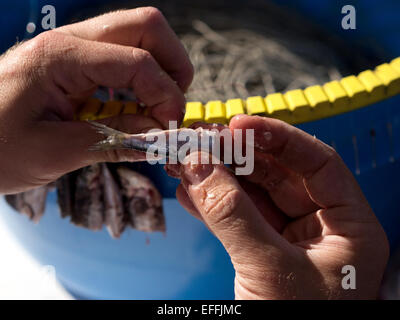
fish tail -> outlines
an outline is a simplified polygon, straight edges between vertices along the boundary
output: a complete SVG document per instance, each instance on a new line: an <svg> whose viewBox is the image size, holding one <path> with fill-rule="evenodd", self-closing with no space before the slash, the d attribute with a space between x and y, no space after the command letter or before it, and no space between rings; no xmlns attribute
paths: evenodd
<svg viewBox="0 0 400 320"><path fill-rule="evenodd" d="M103 124L96 122L92 121L88 121L97 132L105 136L107 138L98 142L90 147L89 148L90 151L103 151L112 149L123 148L124 146L123 140L124 142L125 133L109 127Z"/></svg>

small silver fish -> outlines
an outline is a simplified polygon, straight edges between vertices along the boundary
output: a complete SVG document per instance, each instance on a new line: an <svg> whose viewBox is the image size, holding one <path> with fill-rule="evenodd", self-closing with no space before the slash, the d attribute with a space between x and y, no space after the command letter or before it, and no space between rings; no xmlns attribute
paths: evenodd
<svg viewBox="0 0 400 320"><path fill-rule="evenodd" d="M184 128L168 130L160 130L152 132L137 134L128 134L111 128L97 122L89 121L94 128L107 138L97 143L88 149L95 151L100 151L114 149L131 149L154 155L154 150L157 150L157 155L166 157L177 156L181 147L185 145L185 150L190 149L191 151L196 150L205 150L210 153L215 146L216 139L218 139L218 131L206 130L200 127L194 129L188 128ZM164 139L160 141L157 138L163 135Z"/></svg>

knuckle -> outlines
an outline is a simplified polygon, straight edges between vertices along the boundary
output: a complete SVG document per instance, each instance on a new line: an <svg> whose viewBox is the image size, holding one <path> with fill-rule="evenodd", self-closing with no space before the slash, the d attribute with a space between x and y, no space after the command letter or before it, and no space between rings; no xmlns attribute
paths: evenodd
<svg viewBox="0 0 400 320"><path fill-rule="evenodd" d="M148 6L150 7L146 7L140 8L138 10L139 14L143 17L145 23L149 25L150 26L162 24L166 23L165 22L165 20L164 16L160 10L154 7Z"/></svg>
<svg viewBox="0 0 400 320"><path fill-rule="evenodd" d="M222 222L228 220L239 205L242 198L241 193L238 189L230 188L232 189L220 190L214 190L206 192L208 195L205 200L204 205L204 213L214 224ZM214 197L210 196L214 194L218 195Z"/></svg>
<svg viewBox="0 0 400 320"><path fill-rule="evenodd" d="M185 104L185 98L184 96L178 88L174 87L170 88L165 88L169 90L166 91L166 98L168 99L171 106L178 106L182 109L184 108Z"/></svg>
<svg viewBox="0 0 400 320"><path fill-rule="evenodd" d="M46 43L47 42L49 37L47 33L48 32L44 32L35 37L27 42L27 45L23 48L25 48L25 52L31 56L33 58L38 56L40 57L45 53Z"/></svg>
<svg viewBox="0 0 400 320"><path fill-rule="evenodd" d="M152 57L151 53L143 49L137 48L133 48L133 54L135 62L136 63L140 65L144 65L148 66L148 65L153 63L154 61L153 57Z"/></svg>
<svg viewBox="0 0 400 320"><path fill-rule="evenodd" d="M24 47L24 52L32 58L34 59L37 58L41 59L49 54L52 51L48 50L48 49L50 45L55 43L59 40L58 37L59 37L58 33L51 31L47 31L40 34L32 39L28 41Z"/></svg>
<svg viewBox="0 0 400 320"><path fill-rule="evenodd" d="M24 67L28 73L29 73L33 76L42 76L46 74L54 63L57 63L57 58L63 56L58 54L59 50L58 48L62 48L64 40L64 35L53 31L47 31L40 34L34 38L26 42L21 49L20 56L20 60L25 62ZM54 47L57 43L57 48Z"/></svg>

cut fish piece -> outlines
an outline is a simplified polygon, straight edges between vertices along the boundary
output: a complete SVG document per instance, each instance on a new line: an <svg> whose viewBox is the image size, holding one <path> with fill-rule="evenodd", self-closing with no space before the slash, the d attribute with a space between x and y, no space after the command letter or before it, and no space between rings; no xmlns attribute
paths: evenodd
<svg viewBox="0 0 400 320"><path fill-rule="evenodd" d="M79 170L71 172L61 177L56 181L57 195L57 201L60 209L61 217L64 218L70 216L75 216L74 208L75 198L76 180Z"/></svg>
<svg viewBox="0 0 400 320"><path fill-rule="evenodd" d="M124 209L121 192L118 186L106 164L102 164L102 172L104 188L103 187L104 193L105 221L105 223L110 234L114 238L119 238L121 234L124 230L126 226L126 222L124 216Z"/></svg>
<svg viewBox="0 0 400 320"><path fill-rule="evenodd" d="M151 181L146 177L126 167L121 166L116 169L120 180L124 197L124 207L128 214L130 223L132 227L138 230L148 232L160 231L164 232L166 228L165 225L165 220L162 207L162 198L159 192Z"/></svg>
<svg viewBox="0 0 400 320"><path fill-rule="evenodd" d="M75 189L74 206L73 214L71 216L71 222L77 225L93 230L99 230L102 228L104 217L103 192L101 168L100 163L81 169L76 179Z"/></svg>
<svg viewBox="0 0 400 320"><path fill-rule="evenodd" d="M17 211L26 215L33 221L37 224L43 215L45 210L46 201L48 190L48 186L43 186L24 192L5 196L6 201Z"/></svg>

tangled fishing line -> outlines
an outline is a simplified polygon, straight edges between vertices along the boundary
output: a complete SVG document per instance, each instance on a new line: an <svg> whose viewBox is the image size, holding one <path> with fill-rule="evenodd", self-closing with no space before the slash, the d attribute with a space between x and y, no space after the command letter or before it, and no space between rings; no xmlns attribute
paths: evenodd
<svg viewBox="0 0 400 320"><path fill-rule="evenodd" d="M371 63L359 53L350 52L346 44L323 33L305 19L274 5L267 1L253 1L249 3L225 6L221 1L204 1L200 4L177 2L179 4L161 4L160 8L166 16L172 27L176 31L187 50L195 69L195 77L187 95L188 101L226 100L232 98L244 98L257 95L264 96L271 93L292 90L339 79Z"/></svg>
<svg viewBox="0 0 400 320"><path fill-rule="evenodd" d="M172 28L177 34L186 48L195 70L194 80L186 96L188 101L226 100L232 98L244 98L257 95L263 96L276 92L283 92L294 89L303 89L308 86L325 83L373 66L377 61L365 56L362 51L349 44L322 31L320 27L311 23L305 18L283 7L278 6L267 0L237 1L208 0L192 1L177 0L173 1L157 0L159 1L146 1L146 5L155 6L163 12ZM100 13L118 9L139 6L138 2L117 1L102 8L97 8L85 13L81 12L73 21L83 19Z"/></svg>

